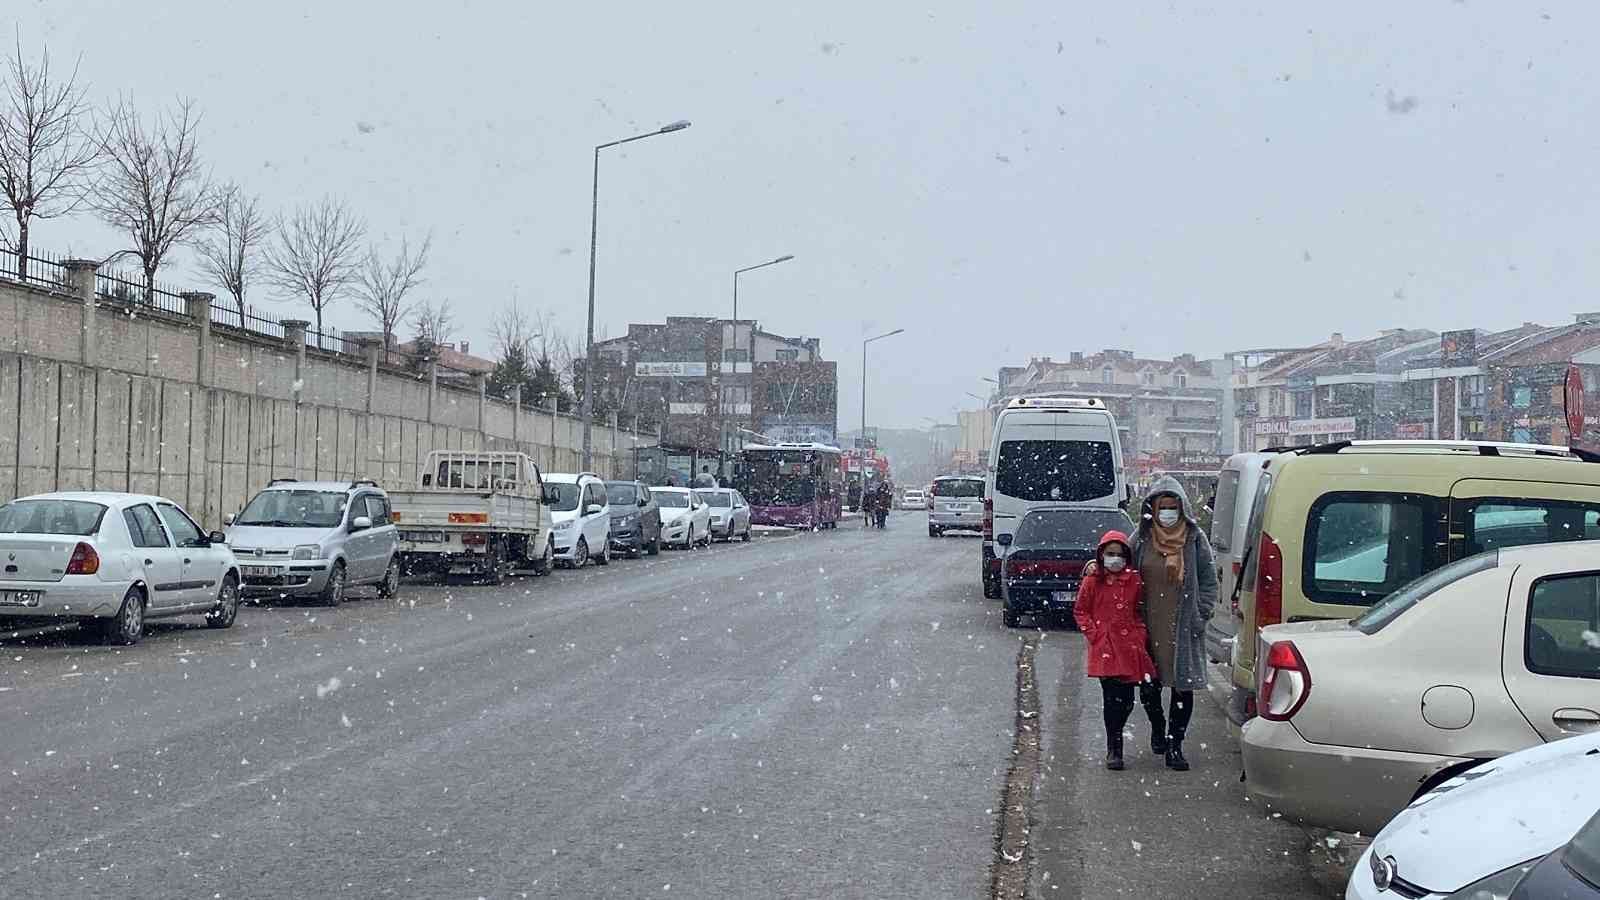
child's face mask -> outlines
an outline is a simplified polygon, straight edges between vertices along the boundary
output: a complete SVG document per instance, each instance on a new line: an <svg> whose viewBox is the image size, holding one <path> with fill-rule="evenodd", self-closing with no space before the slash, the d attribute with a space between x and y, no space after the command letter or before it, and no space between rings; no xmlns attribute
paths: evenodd
<svg viewBox="0 0 1600 900"><path fill-rule="evenodd" d="M1121 572L1125 567L1126 562L1123 556L1119 554L1108 554L1103 557L1104 568L1108 571L1114 573Z"/></svg>

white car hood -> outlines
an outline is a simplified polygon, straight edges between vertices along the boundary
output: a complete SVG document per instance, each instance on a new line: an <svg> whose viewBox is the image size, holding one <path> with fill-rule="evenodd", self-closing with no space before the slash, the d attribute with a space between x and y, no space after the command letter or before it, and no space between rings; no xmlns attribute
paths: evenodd
<svg viewBox="0 0 1600 900"><path fill-rule="evenodd" d="M562 523L576 520L578 517L578 511L576 508L568 511L556 510L551 510L551 517L552 525L558 525Z"/></svg>
<svg viewBox="0 0 1600 900"><path fill-rule="evenodd" d="M663 524L675 523L680 520L687 518L691 514L692 510L688 508L668 507L661 507L661 519Z"/></svg>
<svg viewBox="0 0 1600 900"><path fill-rule="evenodd" d="M225 530L229 546L251 549L290 550L298 545L321 544L339 532L339 527L285 527L233 525Z"/></svg>
<svg viewBox="0 0 1600 900"><path fill-rule="evenodd" d="M1451 893L1490 874L1547 854L1566 843L1600 806L1600 733L1569 738L1525 750L1478 766L1420 797L1387 824L1372 843L1374 857L1394 857L1399 878L1437 893Z"/></svg>

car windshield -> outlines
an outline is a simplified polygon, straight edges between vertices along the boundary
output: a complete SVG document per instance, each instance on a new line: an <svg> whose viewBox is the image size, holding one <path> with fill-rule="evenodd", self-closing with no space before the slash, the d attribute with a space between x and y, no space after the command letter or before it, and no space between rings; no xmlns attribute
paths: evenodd
<svg viewBox="0 0 1600 900"><path fill-rule="evenodd" d="M697 495L711 507L722 508L730 508L732 505L731 494L723 492L702 492Z"/></svg>
<svg viewBox="0 0 1600 900"><path fill-rule="evenodd" d="M1115 530L1131 536L1133 527L1129 517L1119 510L1062 509L1058 510L1041 510L1029 513L1018 527L1014 541L1015 546L1030 546L1092 548L1097 546L1105 533Z"/></svg>
<svg viewBox="0 0 1600 900"><path fill-rule="evenodd" d="M638 488L632 484L621 484L613 483L607 485L608 503L613 506L636 506L638 502Z"/></svg>
<svg viewBox="0 0 1600 900"><path fill-rule="evenodd" d="M20 533L88 536L97 532L107 507L98 503L84 501L53 499L23 499L0 505L0 533Z"/></svg>
<svg viewBox="0 0 1600 900"><path fill-rule="evenodd" d="M326 528L336 527L343 522L348 496L346 492L304 489L268 489L257 494L235 520L235 525L261 527Z"/></svg>
<svg viewBox="0 0 1600 900"><path fill-rule="evenodd" d="M690 504L688 494L672 491L654 491L653 494L659 505L663 508L688 508Z"/></svg>
<svg viewBox="0 0 1600 900"><path fill-rule="evenodd" d="M577 510L582 494L582 489L580 485L574 483L558 482L547 482L546 486L553 491L556 496L550 507L553 511L566 512Z"/></svg>
<svg viewBox="0 0 1600 900"><path fill-rule="evenodd" d="M943 498L977 500L982 498L984 489L984 481L976 479L957 479L953 480L935 481L933 488L933 495L937 498Z"/></svg>

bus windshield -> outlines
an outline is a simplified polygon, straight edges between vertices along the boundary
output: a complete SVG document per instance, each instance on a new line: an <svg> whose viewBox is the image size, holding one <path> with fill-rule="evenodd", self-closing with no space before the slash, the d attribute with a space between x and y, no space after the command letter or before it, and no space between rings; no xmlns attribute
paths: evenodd
<svg viewBox="0 0 1600 900"><path fill-rule="evenodd" d="M811 502L816 495L816 478L811 464L803 451L767 453L751 456L746 463L747 497L753 506L796 506Z"/></svg>

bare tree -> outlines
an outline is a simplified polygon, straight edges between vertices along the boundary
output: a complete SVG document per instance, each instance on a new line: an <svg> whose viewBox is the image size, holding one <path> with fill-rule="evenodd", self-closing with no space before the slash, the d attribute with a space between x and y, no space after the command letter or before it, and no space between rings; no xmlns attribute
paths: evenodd
<svg viewBox="0 0 1600 900"><path fill-rule="evenodd" d="M108 120L98 139L106 163L102 175L93 186L90 202L106 222L126 234L133 244L128 251L140 258L145 280L146 303L152 299L157 271L173 247L195 238L196 232L216 219L217 192L199 158L197 144L200 116L191 100L180 100L177 105L146 124L124 100L108 110Z"/></svg>
<svg viewBox="0 0 1600 900"><path fill-rule="evenodd" d="M314 311L317 333L322 334L324 313L358 278L360 266L359 249L365 234L365 224L340 201L325 197L315 205L301 207L291 217L278 221L276 239L266 250L267 277L272 283L305 299Z"/></svg>
<svg viewBox="0 0 1600 900"><path fill-rule="evenodd" d="M518 351L529 357L534 355L532 341L539 332L536 316L530 315L517 301L512 300L493 315L491 320L490 329L497 356L504 358Z"/></svg>
<svg viewBox="0 0 1600 900"><path fill-rule="evenodd" d="M407 295L423 281L421 273L426 264L431 245L431 234L426 236L414 253L409 242L403 239L398 253L390 262L381 258L375 248L370 248L358 275L357 297L359 305L381 325L384 352L387 353L393 343L397 327L410 313L412 304L407 300Z"/></svg>
<svg viewBox="0 0 1600 900"><path fill-rule="evenodd" d="M450 299L435 301L426 301L419 303L412 316L412 322L416 332L418 341L435 345L447 342L453 335L455 327L454 315Z"/></svg>
<svg viewBox="0 0 1600 900"><path fill-rule="evenodd" d="M73 212L84 200L84 191L100 154L100 144L84 125L89 111L84 89L77 84L77 67L62 81L53 76L47 47L34 64L24 59L19 35L0 90L5 94L0 100L0 188L17 224L16 237L6 241L17 254L17 276L26 281L31 220L55 218Z"/></svg>
<svg viewBox="0 0 1600 900"><path fill-rule="evenodd" d="M261 255L264 243L270 236L270 223L260 209L259 197L247 195L236 185L230 184L221 189L216 209L216 218L196 247L200 269L233 297L243 323L247 311L246 298L248 290L262 274L263 266Z"/></svg>

